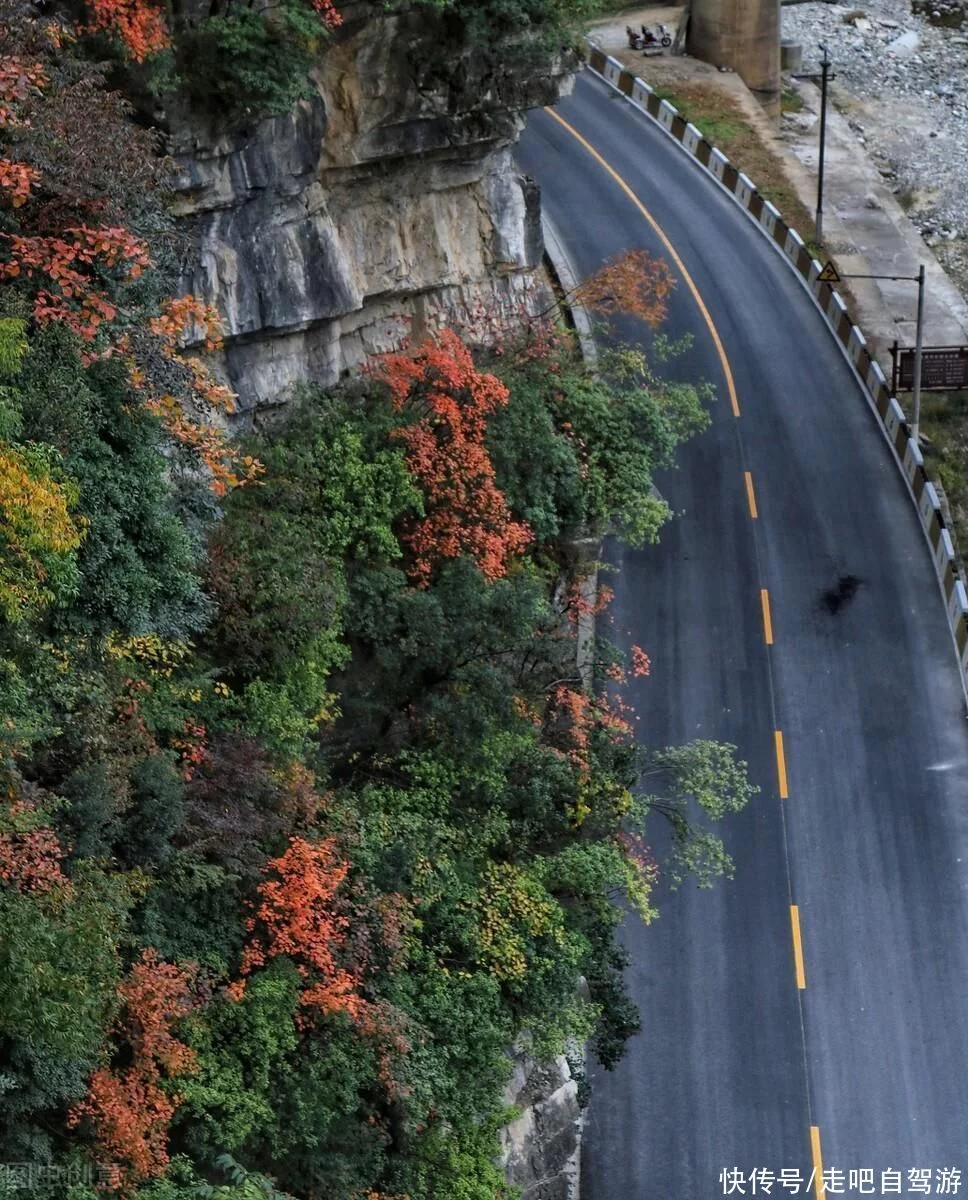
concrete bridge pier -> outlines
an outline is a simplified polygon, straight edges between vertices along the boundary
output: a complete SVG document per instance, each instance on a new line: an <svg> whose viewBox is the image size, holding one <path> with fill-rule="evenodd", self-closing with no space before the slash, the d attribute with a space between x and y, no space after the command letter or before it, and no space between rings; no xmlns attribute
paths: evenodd
<svg viewBox="0 0 968 1200"><path fill-rule="evenodd" d="M780 65L780 0L691 0L686 50L689 54L715 65L732 68L760 101L770 116L779 119L781 86Z"/></svg>

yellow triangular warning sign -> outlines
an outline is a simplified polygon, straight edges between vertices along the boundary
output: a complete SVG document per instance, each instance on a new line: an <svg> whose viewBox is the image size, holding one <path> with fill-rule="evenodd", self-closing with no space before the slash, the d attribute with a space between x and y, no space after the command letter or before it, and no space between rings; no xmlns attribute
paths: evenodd
<svg viewBox="0 0 968 1200"><path fill-rule="evenodd" d="M828 261L817 278L820 282L835 283L840 282L840 276L832 261Z"/></svg>

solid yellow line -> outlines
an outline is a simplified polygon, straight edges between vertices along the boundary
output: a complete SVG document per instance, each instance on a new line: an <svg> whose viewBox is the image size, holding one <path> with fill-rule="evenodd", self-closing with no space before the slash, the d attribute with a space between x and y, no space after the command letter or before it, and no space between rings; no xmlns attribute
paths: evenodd
<svg viewBox="0 0 968 1200"><path fill-rule="evenodd" d="M612 178L628 197L653 229L682 276L704 320L714 344L722 367L731 404L733 415L739 418L740 412L734 380L718 331L693 279L669 239L656 220L614 168L573 127L551 108L544 108L546 112L576 139L579 143Z"/></svg>
<svg viewBox="0 0 968 1200"><path fill-rule="evenodd" d="M747 496L750 513L752 519L757 519L758 515L753 485L752 474L748 471L744 472Z"/></svg>
<svg viewBox="0 0 968 1200"><path fill-rule="evenodd" d="M766 645L773 645L773 634L770 609L769 593L767 589L761 589L761 601Z"/></svg>
<svg viewBox="0 0 968 1200"><path fill-rule="evenodd" d="M810 1126L811 1146L814 1170L814 1184L816 1200L825 1200L825 1192L823 1178L823 1170L819 1126Z"/></svg>
<svg viewBox="0 0 968 1200"><path fill-rule="evenodd" d="M806 986L803 954L798 909L795 905L790 905L796 981L798 989L803 990Z"/></svg>
<svg viewBox="0 0 968 1200"><path fill-rule="evenodd" d="M781 798L788 798L787 780L785 758L782 732L779 730L775 730L775 746L778 770L779 792Z"/></svg>

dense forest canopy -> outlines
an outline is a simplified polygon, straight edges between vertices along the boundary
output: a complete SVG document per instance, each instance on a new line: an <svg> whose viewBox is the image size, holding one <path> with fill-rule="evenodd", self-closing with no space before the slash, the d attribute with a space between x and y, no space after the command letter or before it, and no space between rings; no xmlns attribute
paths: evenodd
<svg viewBox="0 0 968 1200"><path fill-rule="evenodd" d="M186 46L244 44L271 58L293 20L309 54L339 16L329 4L287 4L255 34L251 9L229 5L196 24L184 6L101 0L66 17L4 0L0 6L0 715L0 1162L22 1165L0 1187L80 1200L107 1193L156 1200L285 1194L322 1200L489 1200L509 1194L495 1163L509 1048L522 1037L542 1056L587 1040L611 1064L638 1022L625 994L616 932L625 896L649 920L659 870L641 836L649 810L672 819L677 860L704 881L730 865L717 839L686 816L691 796L714 818L743 805L750 790L729 749L708 742L649 754L636 745L621 689L628 674L648 674L648 653L595 643L592 691L576 667L576 629L596 607L575 570L574 539L613 530L638 543L654 538L669 513L651 489L653 473L708 422L702 389L661 384L638 355L618 354L603 376L588 376L563 328L523 314L483 351L447 329L372 361L361 378L334 389L303 388L271 431L236 443L226 432L234 398L184 345L218 346L219 314L174 291L180 240L169 216L163 145L116 90L105 38L134 64L168 54L176 69ZM672 277L646 256L611 264L585 286L584 301L660 323ZM558 27L572 6L528 0L456 3L447 7L473 25ZM662 786L644 795L641 770Z"/></svg>

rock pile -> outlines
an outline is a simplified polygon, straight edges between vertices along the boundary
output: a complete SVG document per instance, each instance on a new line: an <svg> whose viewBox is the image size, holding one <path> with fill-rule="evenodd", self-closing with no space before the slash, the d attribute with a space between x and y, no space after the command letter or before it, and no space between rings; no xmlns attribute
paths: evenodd
<svg viewBox="0 0 968 1200"><path fill-rule="evenodd" d="M819 71L820 42L828 44L836 79L835 90L856 134L932 249L968 299L968 95L964 86L968 69L968 18L959 0L862 0L863 8L824 3L805 3L783 6L782 36L803 44L803 72Z"/></svg>
<svg viewBox="0 0 968 1200"><path fill-rule="evenodd" d="M933 25L950 28L960 28L966 21L966 9L965 5L954 0L912 0L912 14L924 16Z"/></svg>

